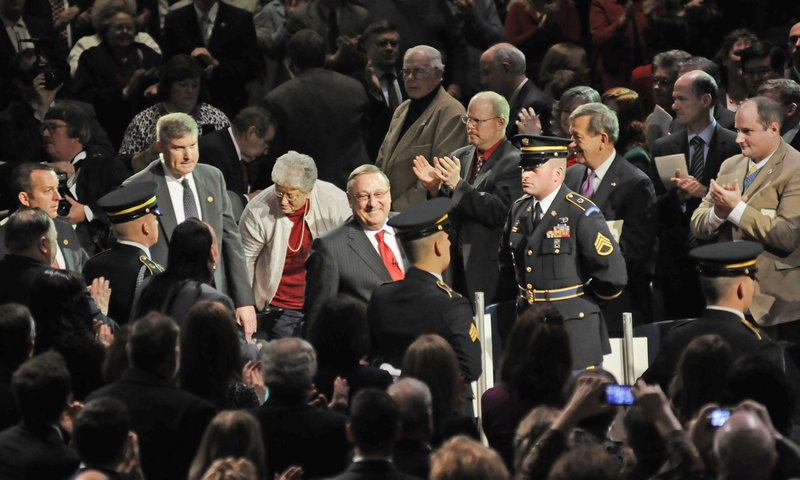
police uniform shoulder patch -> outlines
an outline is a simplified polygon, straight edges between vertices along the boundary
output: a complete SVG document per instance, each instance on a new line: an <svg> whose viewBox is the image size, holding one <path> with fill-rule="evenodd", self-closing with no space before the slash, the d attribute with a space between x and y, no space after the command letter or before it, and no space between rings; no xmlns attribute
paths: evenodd
<svg viewBox="0 0 800 480"><path fill-rule="evenodd" d="M517 199L514 203L518 203L527 199L531 198L532 197L528 194L524 194L524 195Z"/></svg>
<svg viewBox="0 0 800 480"><path fill-rule="evenodd" d="M566 200L573 204L582 210L586 211L592 207L595 207L595 205L590 199L579 194L574 192L569 192L566 196Z"/></svg>
<svg viewBox="0 0 800 480"><path fill-rule="evenodd" d="M611 254L614 250L613 244L609 238L604 235L599 231L594 242L594 246L598 255L602 256L606 256Z"/></svg>
<svg viewBox="0 0 800 480"><path fill-rule="evenodd" d="M450 298L459 298L462 296L443 281L437 281L436 284L439 288L447 293Z"/></svg>
<svg viewBox="0 0 800 480"><path fill-rule="evenodd" d="M148 270L151 276L160 273L164 271L164 270L159 264L155 262L145 255L140 255L139 260Z"/></svg>

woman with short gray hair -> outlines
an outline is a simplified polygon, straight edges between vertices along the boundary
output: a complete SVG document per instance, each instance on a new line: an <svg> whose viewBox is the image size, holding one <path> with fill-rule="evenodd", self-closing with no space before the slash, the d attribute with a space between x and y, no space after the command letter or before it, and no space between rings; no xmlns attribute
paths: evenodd
<svg viewBox="0 0 800 480"><path fill-rule="evenodd" d="M275 324L267 331L270 339L292 336L302 318L305 284L305 263L312 240L343 223L351 214L346 194L335 185L317 179L317 168L312 157L294 151L290 151L277 159L272 171L272 180L274 184L255 196L246 206L240 221L240 229L248 270L256 301L256 309L269 310L272 318L276 318Z"/></svg>

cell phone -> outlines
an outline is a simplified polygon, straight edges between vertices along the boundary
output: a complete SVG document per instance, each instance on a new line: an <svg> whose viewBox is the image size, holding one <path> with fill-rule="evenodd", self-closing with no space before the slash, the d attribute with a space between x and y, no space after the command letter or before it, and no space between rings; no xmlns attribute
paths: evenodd
<svg viewBox="0 0 800 480"><path fill-rule="evenodd" d="M631 391L631 387L626 385L611 384L606 386L605 391L607 403L614 405L632 405L634 402L634 398Z"/></svg>
<svg viewBox="0 0 800 480"><path fill-rule="evenodd" d="M715 427L720 427L724 425L730 417L731 412L727 409L716 409L711 412L710 421L711 425Z"/></svg>

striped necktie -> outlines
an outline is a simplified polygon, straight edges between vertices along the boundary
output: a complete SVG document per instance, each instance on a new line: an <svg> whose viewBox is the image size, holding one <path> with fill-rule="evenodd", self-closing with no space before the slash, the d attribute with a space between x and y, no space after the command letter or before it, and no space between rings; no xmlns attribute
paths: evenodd
<svg viewBox="0 0 800 480"><path fill-rule="evenodd" d="M756 167L758 166L754 165L748 170L747 176L745 178L742 192L744 193L756 178L761 169Z"/></svg>

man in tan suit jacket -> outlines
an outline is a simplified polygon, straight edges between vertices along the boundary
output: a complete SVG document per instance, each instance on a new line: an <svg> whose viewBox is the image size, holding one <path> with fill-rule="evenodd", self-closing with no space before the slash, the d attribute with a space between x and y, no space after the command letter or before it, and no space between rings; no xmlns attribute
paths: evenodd
<svg viewBox="0 0 800 480"><path fill-rule="evenodd" d="M763 243L765 250L758 258L758 280L755 284L755 293L750 312L755 320L775 339L800 340L800 272L800 166L800 153L782 140L780 130L783 115L780 105L764 97L756 97L746 101L736 113L737 142L742 150L742 154L731 157L723 162L716 180L711 180L708 193L692 216L691 225L693 232L698 239L716 239L720 241L751 240Z"/></svg>
<svg viewBox="0 0 800 480"><path fill-rule="evenodd" d="M466 113L464 107L441 87L442 76L444 71L441 54L435 49L424 44L407 50L404 59L404 67L401 73L409 99L400 104L395 111L388 130L377 156L376 164L390 179L393 211L403 211L426 200L427 190L418 180L412 169L414 157L421 155L428 159L445 156L469 142L460 117Z"/></svg>

